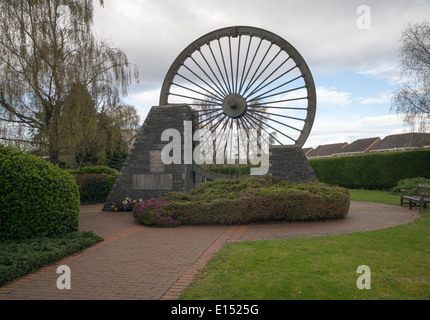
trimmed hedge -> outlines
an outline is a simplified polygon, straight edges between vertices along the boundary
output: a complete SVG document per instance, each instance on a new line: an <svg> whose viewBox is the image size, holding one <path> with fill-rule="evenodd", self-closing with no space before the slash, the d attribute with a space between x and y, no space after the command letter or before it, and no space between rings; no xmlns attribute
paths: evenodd
<svg viewBox="0 0 430 320"><path fill-rule="evenodd" d="M105 202L114 183L116 179L116 175L96 174L76 174L75 178L79 188L80 196L80 200L82 204L90 204L101 203Z"/></svg>
<svg viewBox="0 0 430 320"><path fill-rule="evenodd" d="M118 175L118 171L115 169L111 168L107 166L87 166L81 168L77 170L69 169L70 170L66 170L73 175L78 174L99 174L114 175Z"/></svg>
<svg viewBox="0 0 430 320"><path fill-rule="evenodd" d="M81 204L87 204L104 203L108 196L118 175L118 171L106 166L89 166L76 170L67 170L70 174L74 176L79 188Z"/></svg>
<svg viewBox="0 0 430 320"><path fill-rule="evenodd" d="M169 193L162 199L168 202L163 208L163 216L168 216L182 224L191 225L220 224L238 224L269 221L307 221L323 219L331 219L344 217L348 213L350 202L349 191L343 188L330 186L323 183L314 183L294 184L271 177L261 178L244 178L232 180L219 180L206 183L187 193Z"/></svg>
<svg viewBox="0 0 430 320"><path fill-rule="evenodd" d="M408 151L364 154L362 155L339 157L316 159L310 159L309 161L319 181L334 185L338 185L347 188L362 189L392 189L402 179L420 176L426 178L430 178L430 150L419 150L417 151Z"/></svg>
<svg viewBox="0 0 430 320"><path fill-rule="evenodd" d="M52 237L78 230L80 205L78 188L74 179L68 173L38 157L9 148L0 145L0 232L11 238Z"/></svg>

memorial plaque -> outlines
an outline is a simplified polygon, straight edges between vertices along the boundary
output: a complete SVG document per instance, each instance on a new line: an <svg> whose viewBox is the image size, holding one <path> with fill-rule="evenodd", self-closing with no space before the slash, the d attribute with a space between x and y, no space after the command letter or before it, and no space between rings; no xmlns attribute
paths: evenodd
<svg viewBox="0 0 430 320"><path fill-rule="evenodd" d="M151 150L150 153L150 172L153 173L164 173L165 171L165 166L161 158L161 150Z"/></svg>
<svg viewBox="0 0 430 320"><path fill-rule="evenodd" d="M135 190L172 190L173 184L173 174L132 174L132 189Z"/></svg>

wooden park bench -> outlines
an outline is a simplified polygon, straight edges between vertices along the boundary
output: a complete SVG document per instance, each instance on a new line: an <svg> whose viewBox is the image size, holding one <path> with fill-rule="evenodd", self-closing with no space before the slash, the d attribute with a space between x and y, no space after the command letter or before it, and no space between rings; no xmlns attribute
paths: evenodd
<svg viewBox="0 0 430 320"><path fill-rule="evenodd" d="M430 185L418 184L416 188L411 190L401 190L402 195L401 196L401 205L402 207L405 200L409 202L409 209L412 209L412 205L415 204L419 204L419 211L421 212L427 205L427 203L430 203Z"/></svg>

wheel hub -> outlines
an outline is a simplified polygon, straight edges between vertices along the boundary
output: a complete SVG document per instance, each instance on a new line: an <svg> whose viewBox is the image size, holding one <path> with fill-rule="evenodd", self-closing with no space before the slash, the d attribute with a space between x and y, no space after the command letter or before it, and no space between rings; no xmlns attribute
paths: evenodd
<svg viewBox="0 0 430 320"><path fill-rule="evenodd" d="M228 116L232 118L238 118L242 116L246 111L247 109L247 105L246 101L241 95L236 93L232 93L225 97L223 101L222 106L224 113Z"/></svg>

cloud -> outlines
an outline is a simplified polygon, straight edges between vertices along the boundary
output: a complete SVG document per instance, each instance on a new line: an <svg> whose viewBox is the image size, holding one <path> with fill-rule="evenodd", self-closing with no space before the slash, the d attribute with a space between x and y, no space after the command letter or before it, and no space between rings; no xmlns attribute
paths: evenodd
<svg viewBox="0 0 430 320"><path fill-rule="evenodd" d="M393 114L387 114L385 115L364 117L357 119L340 119L316 118L313 128L305 146L310 147L316 147L319 145L346 142L350 143L353 140L364 138L379 137L383 138L388 135L401 133L404 131L403 127L403 123L401 115Z"/></svg>
<svg viewBox="0 0 430 320"><path fill-rule="evenodd" d="M136 63L140 70L142 83L156 83L162 81L170 65L181 51L193 41L211 31L233 25L250 25L271 31L286 39L303 55L315 75L324 72L332 73L346 69L353 70L372 70L382 63L393 65L397 60L400 33L405 23L418 15L425 16L425 12L429 12L430 4L419 1L370 1L369 6L371 10L372 25L370 30L358 30L356 23L359 16L356 11L361 2L334 0L327 2L318 1L238 0L232 1L228 0L206 1L195 0L179 1L168 0L152 1L146 0L138 1L126 0L120 1L106 0L103 8L95 5L95 29L100 33L112 39L114 45L124 50L132 62ZM421 7L422 12L416 12L415 7Z"/></svg>
<svg viewBox="0 0 430 320"><path fill-rule="evenodd" d="M395 64L389 64L391 65L383 64L370 69L358 71L357 73L359 74L368 76L372 78L381 79L387 79L391 85L395 85L400 83L401 82L401 78L398 65L397 63Z"/></svg>
<svg viewBox="0 0 430 320"><path fill-rule="evenodd" d="M136 108L141 119L144 120L146 117L149 111L152 106L157 106L159 101L160 93L160 89L153 89L151 90L143 91L130 94L128 96L125 100L128 104L132 105Z"/></svg>
<svg viewBox="0 0 430 320"><path fill-rule="evenodd" d="M358 124L360 127L367 128L383 128L393 126L398 126L403 124L403 122L402 117L396 114L391 114L387 115L369 117L365 117L359 120L358 119Z"/></svg>
<svg viewBox="0 0 430 320"><path fill-rule="evenodd" d="M386 93L382 93L378 96L374 97L363 98L365 97L359 97L358 99L360 104L366 105L369 104L390 104L392 99L393 93L391 92L384 92Z"/></svg>
<svg viewBox="0 0 430 320"><path fill-rule="evenodd" d="M336 88L327 88L323 86L317 87L316 88L317 103L318 107L322 106L329 107L335 106L335 107L348 105L352 103L352 93L348 92L337 91ZM276 96L275 100L290 99L294 99L306 96L306 89L300 89L280 96ZM307 104L306 99L301 101L295 101L295 106L301 107L305 107Z"/></svg>
<svg viewBox="0 0 430 320"><path fill-rule="evenodd" d="M334 88L318 87L316 88L318 103L320 105L339 106L343 106L351 104L352 100L351 99L351 93L347 92L340 92L335 90L337 89Z"/></svg>

